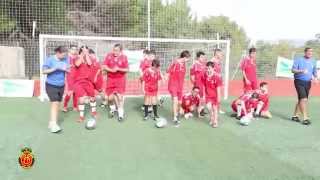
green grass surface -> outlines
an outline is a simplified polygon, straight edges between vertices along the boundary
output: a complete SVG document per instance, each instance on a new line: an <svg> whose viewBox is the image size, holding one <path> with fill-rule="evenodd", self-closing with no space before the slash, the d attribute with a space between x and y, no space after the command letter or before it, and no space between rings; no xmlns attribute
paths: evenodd
<svg viewBox="0 0 320 180"><path fill-rule="evenodd" d="M53 179L68 180L75 179L79 180L98 179L128 179L132 180L141 179L191 180L202 179L255 179L320 179L320 133L319 110L320 99L312 98L310 105L310 111L313 122L312 126L307 127L287 120L293 110L294 98L282 98L272 99L271 105L274 116L272 120L259 120L252 123L247 127L240 127L235 120L226 115L220 116L220 128L214 129L209 127L207 120L192 120L183 121L180 129L170 126L163 129L155 129L153 121L142 122L142 112L138 109L143 99L127 99L126 104L127 118L125 122L120 124L116 120L107 118L107 113L99 109L99 118L96 131L89 131L84 128L84 124L75 123L78 114L73 112L66 114L61 114L61 125L64 131L60 134L50 134L47 129L47 123L49 112L49 104L40 102L36 99L8 98L0 98L0 180L18 180L25 179L36 180ZM33 168L25 170L20 167L17 160L22 146L32 147L36 160ZM165 107L160 110L160 114L165 117L170 118L170 103L166 100ZM229 102L223 102L223 109L230 111Z"/></svg>

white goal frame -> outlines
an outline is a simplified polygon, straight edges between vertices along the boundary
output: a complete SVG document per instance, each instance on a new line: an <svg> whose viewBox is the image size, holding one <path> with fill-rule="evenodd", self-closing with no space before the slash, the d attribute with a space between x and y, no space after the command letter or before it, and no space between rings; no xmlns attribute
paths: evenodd
<svg viewBox="0 0 320 180"><path fill-rule="evenodd" d="M42 101L49 99L48 98L45 92L45 83L46 77L47 76L43 75L42 67L44 63L46 56L46 44L45 40L81 40L96 40L115 41L119 42L124 41L143 41L148 43L153 42L184 43L215 43L219 45L221 43L225 43L226 45L226 49L225 60L226 58L224 69L225 67L224 84L224 100L228 99L229 81L229 73L230 57L230 53L231 47L230 40L215 40L193 39L178 39L156 38L141 38L119 37L113 37L91 36L78 36L62 35L58 35L40 34L39 36L39 40L40 74L40 94L39 98L41 102Z"/></svg>

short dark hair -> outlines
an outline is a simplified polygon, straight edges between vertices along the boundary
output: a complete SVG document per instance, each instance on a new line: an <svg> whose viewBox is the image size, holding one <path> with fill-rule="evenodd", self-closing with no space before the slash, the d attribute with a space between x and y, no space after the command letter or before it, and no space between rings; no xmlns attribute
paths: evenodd
<svg viewBox="0 0 320 180"><path fill-rule="evenodd" d="M313 48L309 47L306 47L304 50L305 53Z"/></svg>
<svg viewBox="0 0 320 180"><path fill-rule="evenodd" d="M113 48L120 48L121 51L123 48L121 44L119 43L115 43L117 44L114 44Z"/></svg>
<svg viewBox="0 0 320 180"><path fill-rule="evenodd" d="M256 48L253 47L249 49L249 54L256 52Z"/></svg>
<svg viewBox="0 0 320 180"><path fill-rule="evenodd" d="M66 47L62 46L59 46L55 48L54 51L56 53L66 53L68 51Z"/></svg>
<svg viewBox="0 0 320 180"><path fill-rule="evenodd" d="M255 92L251 95L251 98L256 99L260 98L259 97L259 94Z"/></svg>
<svg viewBox="0 0 320 180"><path fill-rule="evenodd" d="M215 64L211 61L207 62L206 66L209 67L210 67L214 68Z"/></svg>
<svg viewBox="0 0 320 180"><path fill-rule="evenodd" d="M262 87L268 85L268 83L266 82L261 82L259 86Z"/></svg>
<svg viewBox="0 0 320 180"><path fill-rule="evenodd" d="M198 89L199 90L201 89L197 86L195 86L191 89L193 90Z"/></svg>
<svg viewBox="0 0 320 180"><path fill-rule="evenodd" d="M149 54L149 50L148 49L144 49L143 52L143 54Z"/></svg>
<svg viewBox="0 0 320 180"><path fill-rule="evenodd" d="M152 67L156 67L156 68L160 67L160 60L158 59L154 59L152 62Z"/></svg>
<svg viewBox="0 0 320 180"><path fill-rule="evenodd" d="M156 51L152 49L153 50L149 50L149 54L152 55L156 55Z"/></svg>
<svg viewBox="0 0 320 180"><path fill-rule="evenodd" d="M185 50L181 52L180 57L181 58L189 58L191 56L189 51L187 50Z"/></svg>
<svg viewBox="0 0 320 180"><path fill-rule="evenodd" d="M205 55L206 54L202 51L198 51L196 54L196 58L200 58L200 57Z"/></svg>
<svg viewBox="0 0 320 180"><path fill-rule="evenodd" d="M82 48L89 49L88 46L84 46L86 45L82 46L81 46L79 50L79 54L81 54L83 50L84 49Z"/></svg>
<svg viewBox="0 0 320 180"><path fill-rule="evenodd" d="M214 56L215 56L217 52L221 52L223 51L219 48L215 48L217 49L214 49Z"/></svg>
<svg viewBox="0 0 320 180"><path fill-rule="evenodd" d="M94 50L90 48L89 50L89 54L95 54L95 51Z"/></svg>

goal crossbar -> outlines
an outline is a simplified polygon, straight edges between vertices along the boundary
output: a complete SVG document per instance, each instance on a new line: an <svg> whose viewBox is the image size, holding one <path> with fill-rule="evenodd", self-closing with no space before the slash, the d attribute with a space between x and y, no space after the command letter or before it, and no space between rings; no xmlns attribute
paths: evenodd
<svg viewBox="0 0 320 180"><path fill-rule="evenodd" d="M45 95L45 89L44 85L45 81L45 76L43 76L42 67L44 63L46 57L46 53L45 50L46 44L45 40L65 41L66 40L90 40L111 41L122 41L145 42L152 42L175 43L207 43L226 44L226 55L224 81L224 99L228 99L229 79L229 74L230 52L230 40L217 40L195 39L187 39L153 38L143 38L121 37L114 37L92 36L82 36L64 35L40 34L39 36L39 40L40 74L40 95L39 100L43 101L48 98Z"/></svg>

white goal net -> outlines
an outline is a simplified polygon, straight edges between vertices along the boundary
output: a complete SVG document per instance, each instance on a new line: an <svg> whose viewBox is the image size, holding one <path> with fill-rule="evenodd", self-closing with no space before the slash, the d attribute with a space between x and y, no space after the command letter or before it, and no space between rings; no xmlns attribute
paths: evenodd
<svg viewBox="0 0 320 180"><path fill-rule="evenodd" d="M164 72L173 59L179 56L180 52L184 50L189 50L192 56L192 60L188 62L188 69L185 79L185 90L188 91L191 87L189 75L189 69L195 58L196 52L201 51L205 52L208 60L212 58L214 49L219 48L223 50L224 54L223 69L224 89L223 94L226 100L228 97L229 68L230 48L230 40L213 40L191 39L172 39L150 38L138 38L116 37L73 36L40 34L39 38L40 68L40 100L43 101L47 99L47 96L45 90L45 84L46 76L42 74L42 65L47 57L54 54L54 48L58 46L64 46L69 47L72 45L81 46L85 45L94 50L100 62L103 62L105 55L110 52L114 44L119 43L123 45L124 49L124 53L128 56L130 72L127 75L126 96L138 96L142 94L139 82L139 74L138 70L140 62L142 58L142 51L147 48L155 50L161 63L161 71ZM167 87L166 83L162 83L159 88L159 94L166 94Z"/></svg>

